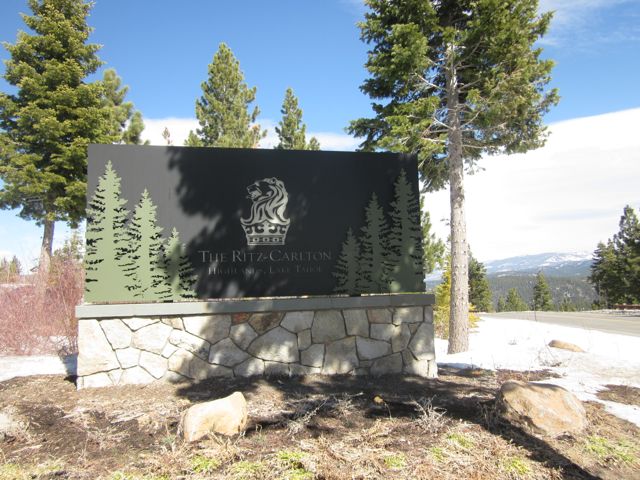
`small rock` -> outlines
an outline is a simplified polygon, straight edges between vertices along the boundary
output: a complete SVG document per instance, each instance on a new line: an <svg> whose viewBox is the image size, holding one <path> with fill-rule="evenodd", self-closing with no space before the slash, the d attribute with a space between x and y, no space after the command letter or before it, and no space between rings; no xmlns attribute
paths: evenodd
<svg viewBox="0 0 640 480"><path fill-rule="evenodd" d="M582 348L574 344L554 339L549 344L550 347L566 350L574 352L583 353L585 352Z"/></svg>
<svg viewBox="0 0 640 480"><path fill-rule="evenodd" d="M498 409L504 418L510 422L534 433L550 436L557 436L564 433L580 433L587 425L586 413L582 403L569 391L561 387L550 384L526 383L515 381L508 381L503 384L497 396L496 401Z"/></svg>
<svg viewBox="0 0 640 480"><path fill-rule="evenodd" d="M242 393L235 392L227 397L207 402L200 403L193 406L186 410L181 417L180 430L186 442L193 442L203 438L209 433L216 433L229 436L237 434L245 430L247 422L247 403Z"/></svg>

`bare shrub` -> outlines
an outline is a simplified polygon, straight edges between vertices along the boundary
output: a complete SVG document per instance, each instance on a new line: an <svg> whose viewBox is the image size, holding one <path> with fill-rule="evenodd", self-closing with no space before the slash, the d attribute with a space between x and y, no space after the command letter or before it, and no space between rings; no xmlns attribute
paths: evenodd
<svg viewBox="0 0 640 480"><path fill-rule="evenodd" d="M0 288L0 354L11 355L46 354L50 353L65 354L77 352L77 320L75 316L75 306L79 304L83 295L84 275L81 262L69 256L59 255L53 257L49 272L38 273L26 278L25 283L11 288Z"/></svg>
<svg viewBox="0 0 640 480"><path fill-rule="evenodd" d="M449 420L446 416L446 411L441 408L433 406L432 402L433 398L422 398L413 402L413 404L419 414L416 420L417 425L424 431L430 433L437 433L447 428Z"/></svg>

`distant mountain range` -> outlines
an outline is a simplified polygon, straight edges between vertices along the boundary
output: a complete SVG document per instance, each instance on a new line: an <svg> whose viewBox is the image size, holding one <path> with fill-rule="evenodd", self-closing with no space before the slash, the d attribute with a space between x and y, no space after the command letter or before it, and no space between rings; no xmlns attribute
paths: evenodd
<svg viewBox="0 0 640 480"><path fill-rule="evenodd" d="M592 253L543 253L541 254L521 256L498 260L489 261L484 264L488 275L507 275L516 273L531 273L535 274L541 270L546 276L565 277L585 277L589 275L592 261Z"/></svg>
<svg viewBox="0 0 640 480"><path fill-rule="evenodd" d="M554 300L558 304L566 297L572 301L580 309L589 308L596 297L595 291L587 279L592 261L592 253L546 253L513 257L484 263L493 296L494 308L499 297L504 297L510 288L516 288L521 296L527 303L531 302L535 277L538 271L542 271L547 278ZM426 277L427 290L433 290L441 281L442 272L434 272Z"/></svg>

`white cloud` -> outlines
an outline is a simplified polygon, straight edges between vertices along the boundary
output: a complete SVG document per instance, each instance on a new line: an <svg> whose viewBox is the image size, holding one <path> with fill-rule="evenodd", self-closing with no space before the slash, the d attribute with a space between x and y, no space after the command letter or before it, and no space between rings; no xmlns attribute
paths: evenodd
<svg viewBox="0 0 640 480"><path fill-rule="evenodd" d="M640 37L636 23L620 17L615 25L607 25L606 32L601 31L598 24L602 11L624 4L636 2L638 0L541 0L539 6L539 12L553 11L554 13L550 29L547 35L539 41L544 45L562 45L566 47L582 47L599 43L612 43L636 40Z"/></svg>
<svg viewBox="0 0 640 480"><path fill-rule="evenodd" d="M488 157L479 162L486 170L466 178L466 210L470 246L475 255L482 260L498 259L516 255L548 252L593 251L599 241L604 241L616 232L618 220L625 205L629 204L637 210L640 206L640 190L637 183L640 178L640 135L636 132L640 121L640 108L614 113L565 121L550 125L551 135L545 147L519 155ZM436 233L443 239L448 236L449 200L448 190L426 195L426 205L431 214Z"/></svg>
<svg viewBox="0 0 640 480"><path fill-rule="evenodd" d="M141 136L145 140L149 140L152 145L166 145L166 140L161 136L165 128L169 130L173 146L182 146L188 135L190 130L194 130L199 126L196 119L188 118L179 118L169 117L161 119L145 119L145 129ZM329 150L350 151L355 150L360 142L356 139L344 133L328 132L312 132L307 132L307 138L316 137L320 143L322 150ZM276 122L270 119L260 119L258 122L262 129L267 129L267 136L261 140L259 146L268 149L272 148L279 142L275 130Z"/></svg>

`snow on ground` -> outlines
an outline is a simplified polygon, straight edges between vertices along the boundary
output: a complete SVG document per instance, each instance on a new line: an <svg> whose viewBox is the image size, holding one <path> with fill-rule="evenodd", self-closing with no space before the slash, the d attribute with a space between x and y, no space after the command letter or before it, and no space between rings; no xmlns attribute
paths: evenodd
<svg viewBox="0 0 640 480"><path fill-rule="evenodd" d="M61 358L57 356L45 355L36 355L32 356L0 356L0 381L4 381L16 377L45 374L53 374L76 375L76 369L77 355L72 355Z"/></svg>
<svg viewBox="0 0 640 480"><path fill-rule="evenodd" d="M593 400L602 403L607 411L640 426L640 407L601 400L594 395L608 384L630 386L640 388L640 337L608 333L592 330L548 324L533 321L497 318L481 318L478 328L470 334L470 351L447 356L447 340L436 339L436 358L438 363L462 368L473 367L488 369L537 370L548 369L561 376L543 381L565 387L583 401ZM548 343L554 339L572 343L582 348L586 353L577 353L549 347Z"/></svg>

